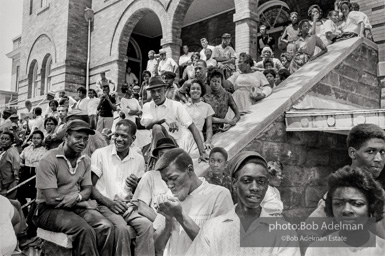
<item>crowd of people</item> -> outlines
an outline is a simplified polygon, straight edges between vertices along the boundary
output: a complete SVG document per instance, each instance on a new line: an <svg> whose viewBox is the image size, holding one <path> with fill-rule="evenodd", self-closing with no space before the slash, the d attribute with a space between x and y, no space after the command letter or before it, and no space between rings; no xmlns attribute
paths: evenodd
<svg viewBox="0 0 385 256"><path fill-rule="evenodd" d="M64 233L72 237L74 255L151 255L300 255L300 245L296 242L279 240L275 233L265 247L241 246L242 240L252 242L255 232L267 233L266 227L257 221L261 217L282 217L284 207L279 190L283 175L283 165L276 159L266 159L257 152L240 152L229 161L226 149L212 142L214 134L227 131L239 121L242 115L248 114L252 105L272 94L275 87L308 62L326 53L328 44L356 36L371 38L370 23L357 4L343 0L336 1L335 10L328 13L328 20L322 19L322 9L316 4L309 8L309 19L300 20L297 12L290 13L291 24L284 31L278 43L285 52L278 58L274 57L275 40L266 33L266 26L260 26L261 36L258 41L258 49L263 59L257 63L249 53L236 54L231 44L231 34L223 33L221 45L211 46L205 37L201 39L202 51L191 53L187 45L183 45L183 52L177 64L162 48L157 56L152 49L148 54L147 68L142 75L142 85L128 65L124 84L118 85L103 72L92 89L78 88L76 97L67 96L65 91L47 95L48 107L44 111L39 105L26 114L19 114L13 109L4 109L0 122L0 173L1 227L10 232L0 232L0 255L8 255L17 247L22 247L28 244L41 245L42 240L35 237L37 228ZM376 232L344 234L364 238L359 253L351 249L352 244L339 249L338 255L348 252L357 255L382 255L385 249L385 225L383 219L384 191L378 180L385 163L385 132L375 125L357 125L349 134L347 148L353 164L330 175L328 192L310 217L325 217L357 219L366 216L375 217L378 225ZM205 177L198 177L194 171L193 157L208 163L209 171ZM309 247L305 255L333 255L331 247L321 249ZM376 245L369 248L363 246L376 237ZM31 102L26 101L27 110L31 110Z"/></svg>

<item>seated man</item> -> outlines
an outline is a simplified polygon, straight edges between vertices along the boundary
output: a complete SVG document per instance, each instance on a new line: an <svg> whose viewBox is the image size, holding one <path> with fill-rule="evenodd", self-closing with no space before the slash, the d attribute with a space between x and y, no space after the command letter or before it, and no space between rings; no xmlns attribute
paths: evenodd
<svg viewBox="0 0 385 256"><path fill-rule="evenodd" d="M72 237L73 251L73 255L113 255L114 247L114 228L112 223L99 212L95 210L96 206L96 202L92 201L87 201L91 193L92 182L91 181L91 163L90 158L82 153L87 144L89 136L95 133L86 122L79 120L75 120L67 124L65 142L58 147L47 152L40 161L36 171L37 205L33 218L33 222L39 227L43 229L55 232L62 232Z"/></svg>
<svg viewBox="0 0 385 256"><path fill-rule="evenodd" d="M123 219L122 215L128 210L128 204L131 199L133 190L131 187L127 187L125 181L130 175L141 178L144 173L145 169L144 157L130 147L135 139L136 129L136 124L127 119L122 119L116 125L114 144L96 150L91 157L92 169L92 179L94 187L92 189L92 196L99 203L98 210L114 224L115 230L115 239L120 246L116 247L115 255L130 255L130 238L127 223L134 228L137 233L135 255L155 255L153 239L153 230L151 221L141 216L135 211L130 214L127 218Z"/></svg>
<svg viewBox="0 0 385 256"><path fill-rule="evenodd" d="M166 83L158 76L150 78L148 90L150 90L152 101L147 103L143 107L143 113L141 123L147 129L152 129L152 140L150 152L154 149L157 142L160 138L171 137L176 140L176 143L182 148L187 148L189 141L189 131L191 133L199 150L200 160L206 161L208 157L204 149L202 140L199 132L189 115L181 103L166 98L165 93L165 89ZM167 131L172 132L171 136Z"/></svg>
<svg viewBox="0 0 385 256"><path fill-rule="evenodd" d="M270 231L270 225L266 217L271 218L264 210L261 206L262 200L265 196L268 186L269 174L267 170L267 162L261 155L255 152L245 151L238 154L230 161L229 166L230 175L233 179L233 185L235 189L238 200L238 204L230 211L226 214L208 220L203 226L193 242L186 255L191 256L199 255L202 256L226 255L237 256L246 256L261 255L265 256L276 255L300 255L298 242L285 241L285 237L295 237L295 231L282 232ZM278 222L287 223L278 219L273 218L271 223Z"/></svg>
<svg viewBox="0 0 385 256"><path fill-rule="evenodd" d="M198 178L194 171L193 163L191 157L184 150L177 148L164 153L157 163L155 169L160 172L162 178L168 186L169 190L167 194L160 195L157 199L157 211L165 217L161 222L160 226L155 233L155 244L157 252L164 251L164 255L184 255L187 251L202 226L208 219L227 213L233 206L232 200L229 190L223 187L210 184L203 179Z"/></svg>

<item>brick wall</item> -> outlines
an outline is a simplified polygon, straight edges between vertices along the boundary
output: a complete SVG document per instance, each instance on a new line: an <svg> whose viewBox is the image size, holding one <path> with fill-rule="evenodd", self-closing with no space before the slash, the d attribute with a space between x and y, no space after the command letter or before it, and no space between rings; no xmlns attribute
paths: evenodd
<svg viewBox="0 0 385 256"><path fill-rule="evenodd" d="M246 146L243 150L251 150L259 152L265 157L267 161L281 161L284 167L283 172L284 179L279 189L284 206L284 215L288 217L299 217L306 218L316 207L319 200L327 190L326 177L332 172L350 163L347 153L346 144L346 136L341 135L317 132L286 132L285 128L284 117L280 116L273 124L266 128L265 132Z"/></svg>
<svg viewBox="0 0 385 256"><path fill-rule="evenodd" d="M319 82L318 84L314 86L311 92L321 97L328 98L347 104L354 105L361 108L380 108L380 98L381 88L377 76L377 71L378 55L377 51L363 43L339 65Z"/></svg>

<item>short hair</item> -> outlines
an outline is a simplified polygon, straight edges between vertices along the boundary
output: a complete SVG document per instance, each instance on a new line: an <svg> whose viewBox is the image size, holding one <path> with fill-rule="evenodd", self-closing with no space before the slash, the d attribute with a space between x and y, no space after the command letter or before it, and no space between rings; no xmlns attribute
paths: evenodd
<svg viewBox="0 0 385 256"><path fill-rule="evenodd" d="M197 79L193 79L190 84L191 85L187 86L186 91L187 95L191 97L190 93L191 87L194 83L196 83L200 85L201 89L201 97L202 97L206 94L206 90L205 85L202 83L203 82Z"/></svg>
<svg viewBox="0 0 385 256"><path fill-rule="evenodd" d="M130 128L129 129L131 133L131 135L135 135L137 130L136 124L132 121L127 119L123 119L119 121L118 122L115 127L121 126L125 126Z"/></svg>
<svg viewBox="0 0 385 256"><path fill-rule="evenodd" d="M58 124L58 122L56 118L52 116L47 117L44 121L44 128L45 128L48 121L50 121L54 122L54 125L57 126Z"/></svg>
<svg viewBox="0 0 385 256"><path fill-rule="evenodd" d="M144 70L142 74L142 77L146 76L144 75L147 74L151 77L151 72L147 70Z"/></svg>
<svg viewBox="0 0 385 256"><path fill-rule="evenodd" d="M209 82L212 78L217 77L221 77L219 78L223 79L223 73L217 68L213 68L209 70L208 75L208 80Z"/></svg>
<svg viewBox="0 0 385 256"><path fill-rule="evenodd" d="M284 68L282 70L281 68L278 72L278 75L281 81L284 81L285 80L291 75L289 70L288 70Z"/></svg>
<svg viewBox="0 0 385 256"><path fill-rule="evenodd" d="M38 134L41 136L42 140L44 140L44 133L40 130L36 130L32 132L32 136L30 137L33 137L33 135Z"/></svg>
<svg viewBox="0 0 385 256"><path fill-rule="evenodd" d="M150 50L148 53L148 54L152 53L150 54L155 54L155 51L154 50Z"/></svg>
<svg viewBox="0 0 385 256"><path fill-rule="evenodd" d="M77 90L77 92L81 92L82 94L86 94L87 92L86 88L82 87L79 87Z"/></svg>
<svg viewBox="0 0 385 256"><path fill-rule="evenodd" d="M111 89L110 88L108 84L104 84L102 88L104 89L105 88Z"/></svg>
<svg viewBox="0 0 385 256"><path fill-rule="evenodd" d="M270 74L274 76L272 77L276 77L276 71L273 69L267 69L263 71L263 73L266 77L267 74Z"/></svg>
<svg viewBox="0 0 385 256"><path fill-rule="evenodd" d="M354 11L360 11L360 5L356 2L351 2L351 10Z"/></svg>
<svg viewBox="0 0 385 256"><path fill-rule="evenodd" d="M253 65L254 67L254 62L250 54L248 54L244 52L242 52L241 54L240 52L239 58L242 58L243 59L243 63L249 64L251 68Z"/></svg>
<svg viewBox="0 0 385 256"><path fill-rule="evenodd" d="M207 68L207 64L206 61L205 61L201 59L199 59L196 64L200 63L200 65L205 66L203 67Z"/></svg>
<svg viewBox="0 0 385 256"><path fill-rule="evenodd" d="M193 60L193 57L198 57L198 60L200 60L200 53L196 52L195 52L191 55L190 59Z"/></svg>
<svg viewBox="0 0 385 256"><path fill-rule="evenodd" d="M329 19L333 14L337 14L338 16L339 12L335 10L331 10L333 11L329 11L328 15Z"/></svg>
<svg viewBox="0 0 385 256"><path fill-rule="evenodd" d="M157 171L161 171L168 167L172 164L176 164L175 165L179 171L185 171L189 165L193 165L193 163L192 159L189 154L182 149L180 148L175 148L169 150L163 154L157 162L155 168Z"/></svg>
<svg viewBox="0 0 385 256"><path fill-rule="evenodd" d="M210 157L213 155L211 154L218 153L222 154L225 159L226 162L228 159L228 154L226 150L222 147L214 147L210 152L209 157Z"/></svg>
<svg viewBox="0 0 385 256"><path fill-rule="evenodd" d="M207 38L201 38L200 41L208 41Z"/></svg>
<svg viewBox="0 0 385 256"><path fill-rule="evenodd" d="M372 124L359 124L352 128L348 135L347 140L347 148L352 147L356 149L358 149L367 141L375 138L380 139L385 141L385 133L379 126Z"/></svg>
<svg viewBox="0 0 385 256"><path fill-rule="evenodd" d="M349 0L342 0L339 4L339 9L342 10L342 5L345 4L348 6L349 10L352 10L352 5Z"/></svg>
<svg viewBox="0 0 385 256"><path fill-rule="evenodd" d="M263 59L263 66L265 67L267 63L269 63L274 67L275 66L273 60L269 59L265 59L264 61Z"/></svg>
<svg viewBox="0 0 385 256"><path fill-rule="evenodd" d="M14 138L15 140L14 135L14 134L8 131L3 131L0 135L0 136L3 135L8 135L10 138L12 143L13 141L14 143Z"/></svg>
<svg viewBox="0 0 385 256"><path fill-rule="evenodd" d="M208 48L207 49L206 47L205 52L208 51L210 51L212 53L213 52L212 49Z"/></svg>
<svg viewBox="0 0 385 256"><path fill-rule="evenodd" d="M54 99L49 101L49 105L51 105L52 102L57 108L59 105L59 103L55 100Z"/></svg>
<svg viewBox="0 0 385 256"><path fill-rule="evenodd" d="M298 36L302 36L302 32L301 31L303 24L307 22L308 23L310 24L310 21L308 19L304 19L302 20L298 23L299 31Z"/></svg>
<svg viewBox="0 0 385 256"><path fill-rule="evenodd" d="M322 10L319 5L315 4L314 4L310 6L308 10L308 15L310 18L312 14L312 10L315 8L318 9L318 10L320 14L320 18L322 15Z"/></svg>
<svg viewBox="0 0 385 256"><path fill-rule="evenodd" d="M98 97L98 96L95 90L93 89L89 89L89 93L91 90L94 94L97 99Z"/></svg>
<svg viewBox="0 0 385 256"><path fill-rule="evenodd" d="M34 111L35 114L37 115L41 115L42 113L42 108L38 107L36 107Z"/></svg>
<svg viewBox="0 0 385 256"><path fill-rule="evenodd" d="M269 161L267 164L267 168L270 175L271 176L276 176L276 175L278 171L273 167L277 167L281 169L281 171L283 170L283 166L281 162L279 161Z"/></svg>
<svg viewBox="0 0 385 256"><path fill-rule="evenodd" d="M325 212L328 217L333 217L333 211L332 198L334 193L338 188L345 187L352 187L357 189L361 191L365 196L368 202L368 216L374 217L378 223L383 218L384 198L383 191L380 184L375 180L369 172L358 169L353 169L349 166L345 166L330 175L328 179L328 191L325 203Z"/></svg>

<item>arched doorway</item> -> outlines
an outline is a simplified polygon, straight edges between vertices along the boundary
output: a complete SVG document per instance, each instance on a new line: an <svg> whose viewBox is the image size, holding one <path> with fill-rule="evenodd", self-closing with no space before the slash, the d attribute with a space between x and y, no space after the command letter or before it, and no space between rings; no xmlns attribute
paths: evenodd
<svg viewBox="0 0 385 256"><path fill-rule="evenodd" d="M40 95L42 95L46 94L50 91L51 87L51 79L50 74L51 76L52 59L52 55L50 54L46 54L43 60L41 71L41 86Z"/></svg>
<svg viewBox="0 0 385 256"><path fill-rule="evenodd" d="M28 95L27 97L28 99L33 98L39 95L38 92L38 64L36 60L33 60L30 65L28 75Z"/></svg>

